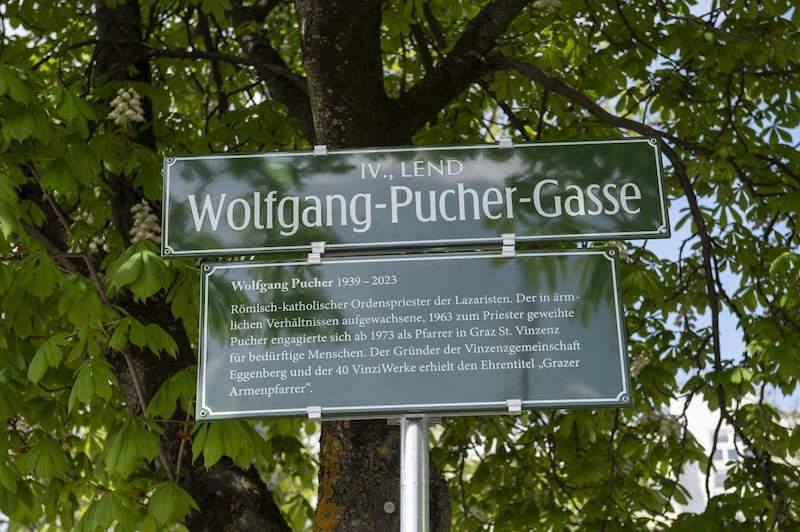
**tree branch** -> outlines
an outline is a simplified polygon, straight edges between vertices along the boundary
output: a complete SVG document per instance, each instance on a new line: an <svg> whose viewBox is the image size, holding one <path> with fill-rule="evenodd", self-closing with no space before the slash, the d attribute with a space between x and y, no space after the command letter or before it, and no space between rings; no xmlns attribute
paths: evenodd
<svg viewBox="0 0 800 532"><path fill-rule="evenodd" d="M667 140L673 144L696 154L711 156L710 150L669 135L646 124L613 115L580 91L529 63L516 59L496 55L493 62L497 68L514 68L538 83L546 89L559 94L582 107L603 122L616 127L629 130L647 136L654 136ZM713 254L713 242L710 232L700 209L699 202L682 160L670 145L663 144L662 149L672 165L680 186L684 193L701 242L701 251L706 291L708 296L711 319L711 337L715 371L722 371L722 358L720 342L720 298L716 288L715 269ZM732 420L726 405L724 387L720 385L715 389L722 419Z"/></svg>
<svg viewBox="0 0 800 532"><path fill-rule="evenodd" d="M398 140L405 138L410 139L413 134L435 117L438 112L474 82L492 69L487 62L488 56L495 47L497 39L504 33L508 26L531 3L525 0L497 0L486 5L468 24L450 52L419 82L393 104L391 115L388 119L394 126Z"/></svg>
<svg viewBox="0 0 800 532"><path fill-rule="evenodd" d="M277 6L279 2L259 2L255 7L245 8L240 0L233 2L232 18L238 41L247 55L250 64L255 67L257 73L267 86L272 97L286 106L290 114L300 121L304 133L312 145L316 143L316 135L306 81L303 77L293 73L281 56L275 49L264 34L248 29L254 26L247 23L259 21Z"/></svg>

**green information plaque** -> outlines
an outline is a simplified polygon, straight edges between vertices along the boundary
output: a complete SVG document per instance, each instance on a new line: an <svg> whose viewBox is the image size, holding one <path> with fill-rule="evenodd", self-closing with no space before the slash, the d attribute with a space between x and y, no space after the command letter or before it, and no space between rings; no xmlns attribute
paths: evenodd
<svg viewBox="0 0 800 532"><path fill-rule="evenodd" d="M385 148L285 153L166 156L164 174L162 252L165 257L210 257L256 255L274 251L307 249L311 243L324 242L327 249L373 249L498 244L504 234L514 234L517 242L580 240L601 240L669 237L669 230L658 140L640 137L593 141L545 142L515 145Z"/></svg>
<svg viewBox="0 0 800 532"><path fill-rule="evenodd" d="M309 416L313 419L375 417L414 414L459 414L513 412L531 408L618 407L631 405L618 260L616 247L517 253L510 256L486 253L448 253L323 259L317 266L300 261L206 263L202 267L197 419Z"/></svg>

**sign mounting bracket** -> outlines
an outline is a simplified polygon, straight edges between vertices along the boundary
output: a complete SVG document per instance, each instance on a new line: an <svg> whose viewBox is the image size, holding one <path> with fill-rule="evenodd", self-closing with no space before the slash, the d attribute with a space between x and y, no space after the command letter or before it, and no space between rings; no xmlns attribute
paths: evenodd
<svg viewBox="0 0 800 532"><path fill-rule="evenodd" d="M502 239L502 258L512 258L516 256L516 235L513 233L505 233L501 235Z"/></svg>
<svg viewBox="0 0 800 532"><path fill-rule="evenodd" d="M508 414L513 415L517 415L521 414L522 410L522 399L508 399L507 402Z"/></svg>
<svg viewBox="0 0 800 532"><path fill-rule="evenodd" d="M321 256L325 253L326 243L323 241L311 242L311 251L308 255L307 262L308 265L319 265L321 262Z"/></svg>

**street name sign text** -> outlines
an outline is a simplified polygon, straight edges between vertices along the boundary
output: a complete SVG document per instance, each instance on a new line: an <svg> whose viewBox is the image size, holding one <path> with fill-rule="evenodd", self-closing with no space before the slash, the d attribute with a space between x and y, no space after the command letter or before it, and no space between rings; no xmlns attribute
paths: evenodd
<svg viewBox="0 0 800 532"><path fill-rule="evenodd" d="M257 255L268 252L307 249L312 242L324 242L327 249L373 249L498 244L503 234L514 234L517 242L578 240L582 241L669 237L669 229L658 141L642 137L592 141L542 142L516 145L384 148L284 153L166 156L164 174L162 252L165 257L205 257Z"/></svg>

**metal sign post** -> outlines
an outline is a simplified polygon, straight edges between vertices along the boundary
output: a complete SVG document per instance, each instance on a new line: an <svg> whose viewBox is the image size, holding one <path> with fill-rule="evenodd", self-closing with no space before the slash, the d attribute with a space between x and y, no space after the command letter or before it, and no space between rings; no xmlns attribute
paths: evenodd
<svg viewBox="0 0 800 532"><path fill-rule="evenodd" d="M429 466L428 429L427 418L411 418L405 417L400 419L401 441L401 453L400 528L401 532L428 532L430 528Z"/></svg>

